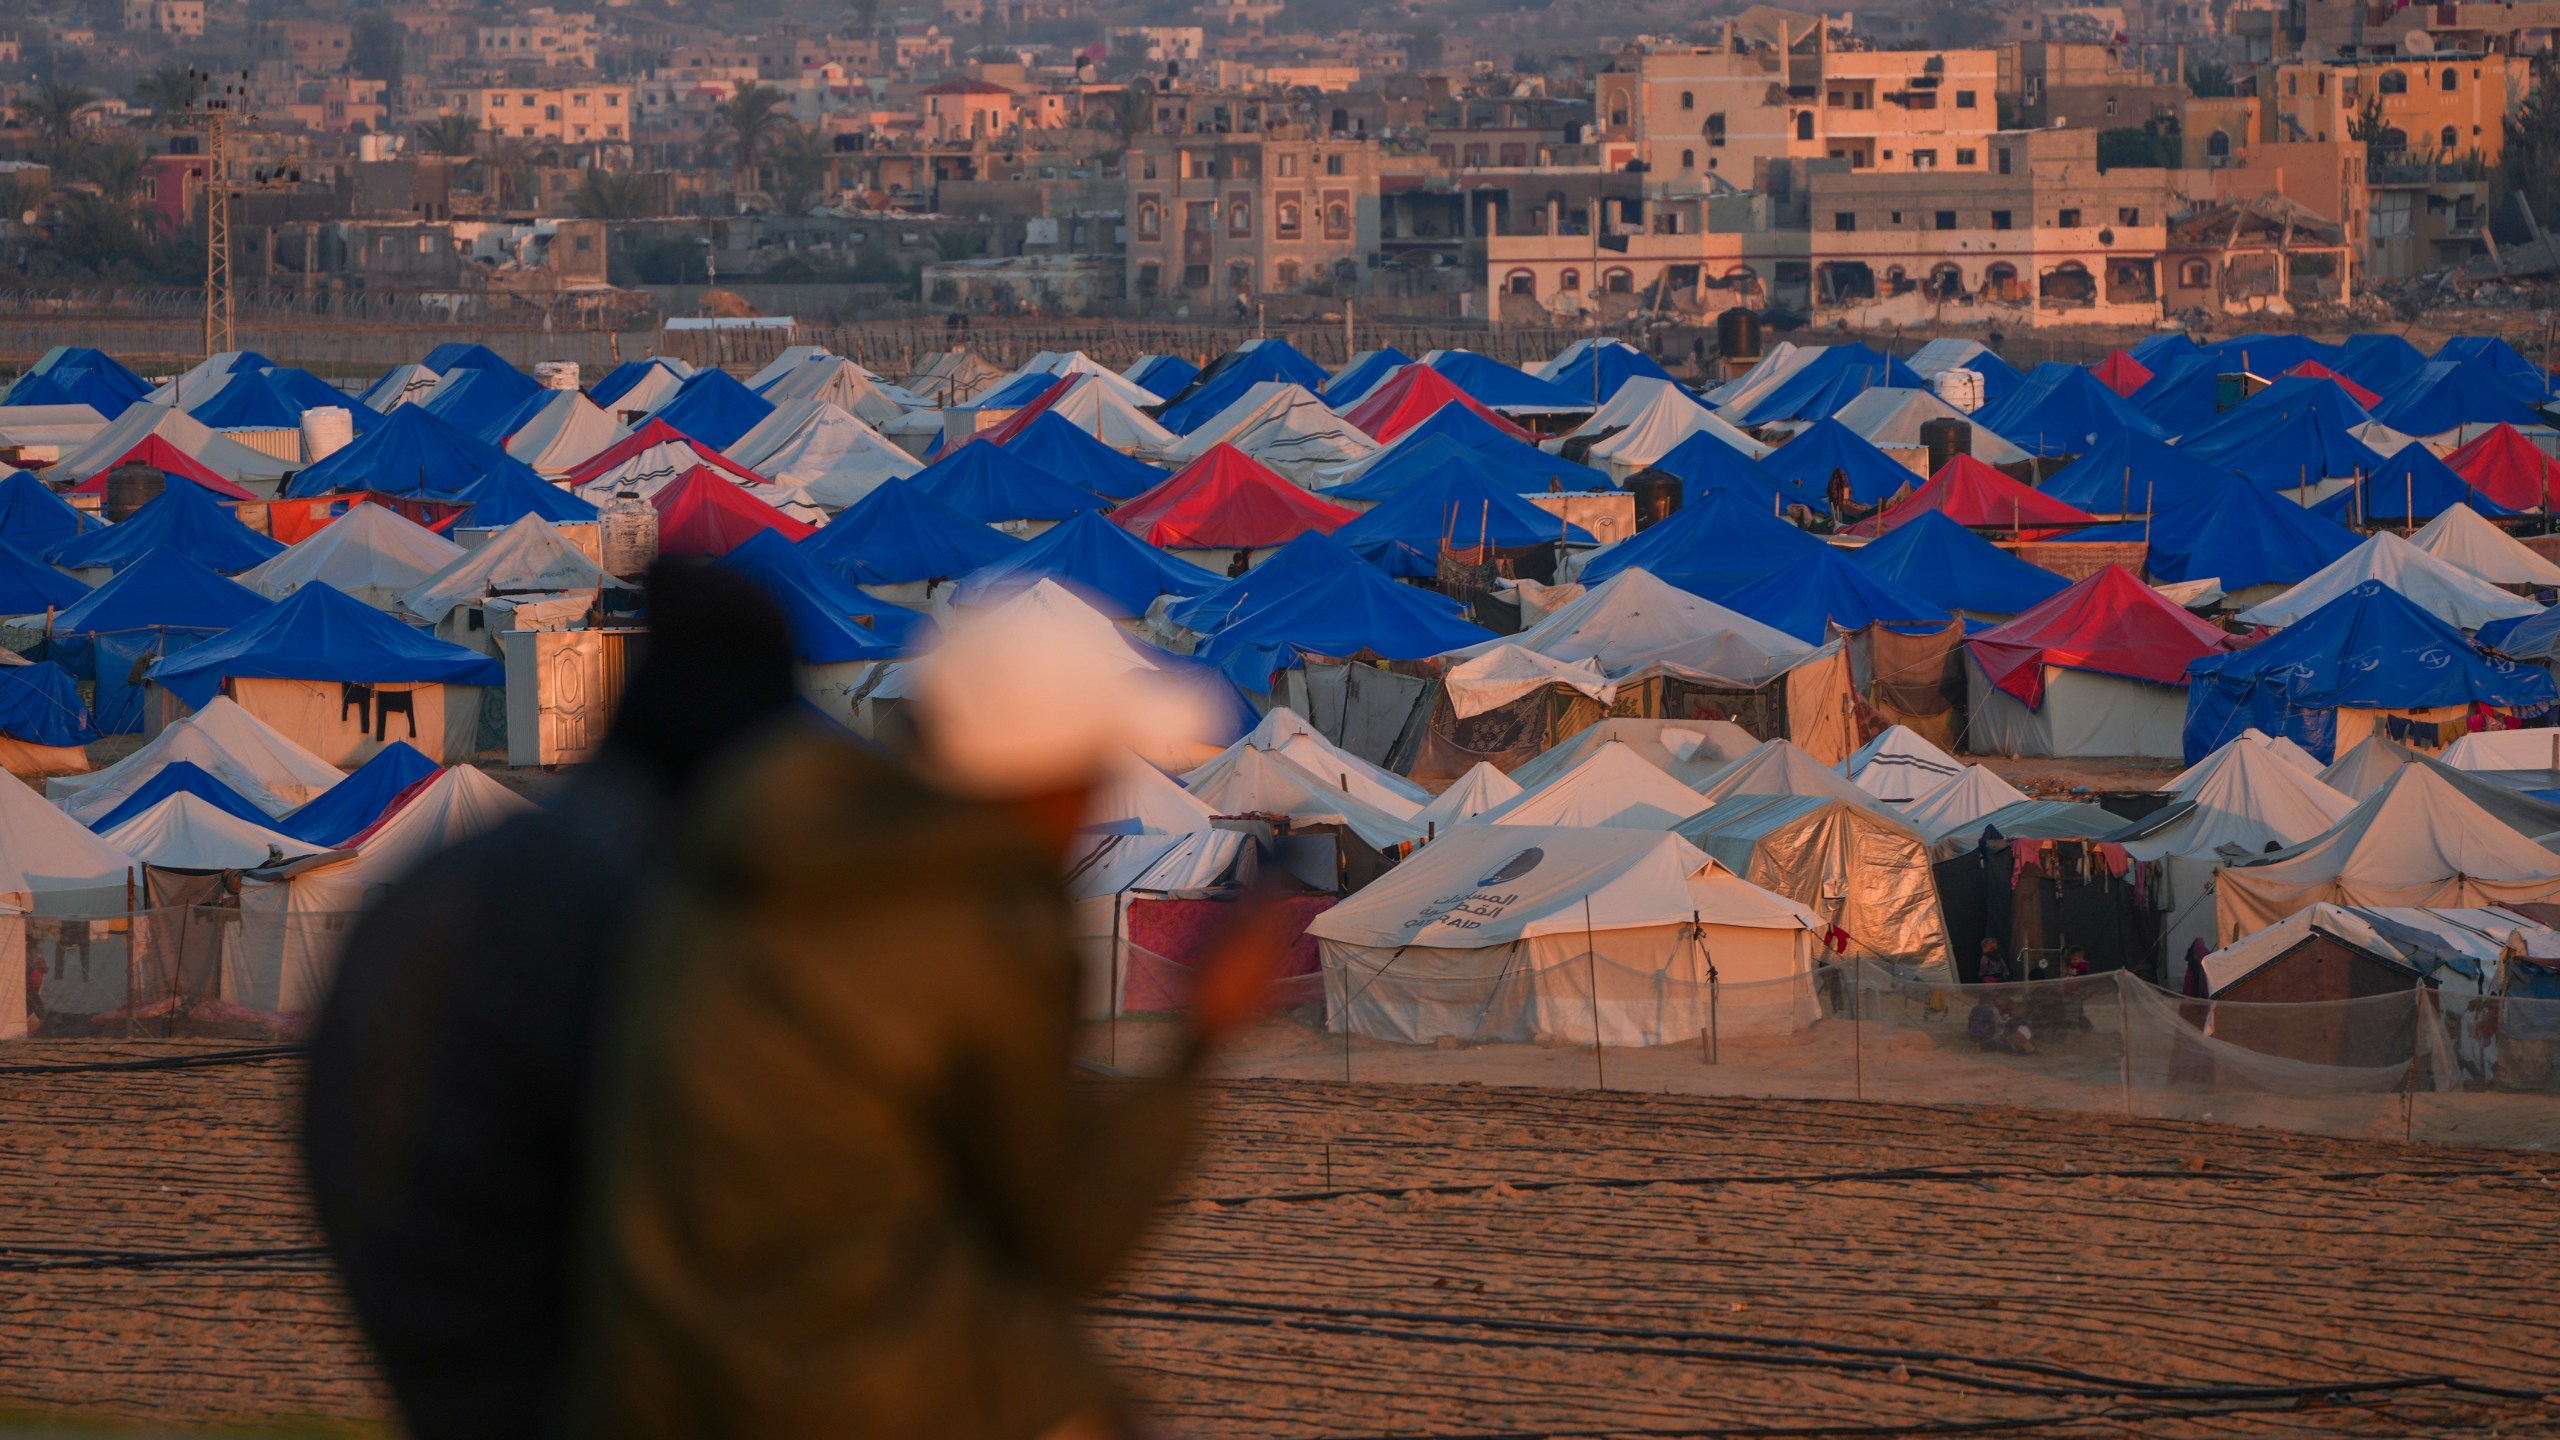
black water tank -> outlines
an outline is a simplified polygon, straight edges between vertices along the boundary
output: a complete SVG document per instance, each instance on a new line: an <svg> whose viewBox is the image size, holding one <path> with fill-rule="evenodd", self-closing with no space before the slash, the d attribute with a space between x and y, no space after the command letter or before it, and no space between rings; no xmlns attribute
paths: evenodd
<svg viewBox="0 0 2560 1440"><path fill-rule="evenodd" d="M117 466L107 477L104 513L109 523L121 523L136 511L163 493L166 485L166 472L148 465L134 463Z"/></svg>
<svg viewBox="0 0 2560 1440"><path fill-rule="evenodd" d="M1660 469L1647 469L1630 478L1625 485L1634 500L1634 525L1639 532L1670 518L1681 509L1683 484L1679 476Z"/></svg>
<svg viewBox="0 0 2560 1440"><path fill-rule="evenodd" d="M1720 313L1717 322L1718 348L1726 359L1757 360L1762 354L1762 323L1759 311L1737 306Z"/></svg>
<svg viewBox="0 0 2560 1440"><path fill-rule="evenodd" d="M1969 421L1948 417L1941 417L1923 421L1919 434L1927 454L1928 472L1933 478L1954 455L1971 453L1972 429Z"/></svg>

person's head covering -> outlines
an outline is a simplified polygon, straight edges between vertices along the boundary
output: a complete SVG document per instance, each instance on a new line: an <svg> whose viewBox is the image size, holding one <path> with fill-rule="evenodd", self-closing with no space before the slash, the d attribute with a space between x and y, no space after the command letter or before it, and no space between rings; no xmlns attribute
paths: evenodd
<svg viewBox="0 0 2560 1440"><path fill-rule="evenodd" d="M606 743L609 750L638 761L672 789L681 789L722 749L762 723L789 710L797 693L792 643L785 618L771 597L752 580L724 569L661 562L651 567L644 582L650 641L619 702Z"/></svg>

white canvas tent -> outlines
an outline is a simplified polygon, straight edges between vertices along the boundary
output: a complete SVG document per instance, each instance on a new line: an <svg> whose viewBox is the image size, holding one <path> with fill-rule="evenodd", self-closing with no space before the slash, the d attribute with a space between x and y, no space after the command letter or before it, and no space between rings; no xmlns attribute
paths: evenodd
<svg viewBox="0 0 2560 1440"><path fill-rule="evenodd" d="M1692 790L1704 785L1734 762L1752 753L1762 742L1730 721L1609 718L1589 727L1515 768L1509 778L1524 787L1542 784L1585 760L1605 744L1618 743Z"/></svg>
<svg viewBox="0 0 2560 1440"><path fill-rule="evenodd" d="M2560 771L2560 729L2536 728L2521 730L2476 732L2464 735L2443 751L2440 762L2455 769L2474 772Z"/></svg>
<svg viewBox="0 0 2560 1440"><path fill-rule="evenodd" d="M1211 829L1214 811L1202 799L1132 753L1123 750L1104 770L1089 798L1081 828L1088 833L1130 834L1145 833L1176 835Z"/></svg>
<svg viewBox="0 0 2560 1440"><path fill-rule="evenodd" d="M2511 953L2546 957L2560 952L2560 933L2505 908L2351 907L2322 903L2311 906L2201 958L2208 994L2218 994L2279 958L2317 931L2428 977L2440 991L2458 994L2492 994L2501 982L2505 957Z"/></svg>
<svg viewBox="0 0 2560 1440"><path fill-rule="evenodd" d="M2164 794L2185 795L2207 780L2242 748L2264 749L2271 757L2318 781L2324 768L2318 759L2288 737L2270 736L2251 726L2159 788Z"/></svg>
<svg viewBox="0 0 2560 1440"><path fill-rule="evenodd" d="M1852 753L1844 763L1844 771L1858 787L1877 798L1898 805L1907 805L1939 790L1960 775L1965 766L1904 725L1892 725Z"/></svg>
<svg viewBox="0 0 2560 1440"><path fill-rule="evenodd" d="M671 357L655 357L641 377L605 407L613 418L626 423L637 420L656 410L672 399L692 372L692 367Z"/></svg>
<svg viewBox="0 0 2560 1440"><path fill-rule="evenodd" d="M176 792L101 834L100 839L154 868L189 871L248 870L319 851L318 847L228 813L193 793Z"/></svg>
<svg viewBox="0 0 2560 1440"><path fill-rule="evenodd" d="M2167 921L2163 951L2172 972L2163 982L2178 989L2191 941L2212 938L2216 914L2210 891L2216 868L2232 860L2310 841L2343 818L2357 803L2295 767L2264 745L2239 744L2222 752L2223 760L2172 805L2115 837L2135 860L2165 861Z"/></svg>
<svg viewBox="0 0 2560 1440"><path fill-rule="evenodd" d="M1743 881L1677 835L1654 831L1462 825L1320 917L1307 930L1319 943L1330 1028L1407 1044L1438 1040L1549 1040L1575 1044L1657 1045L1692 1041L1713 1024L1721 1036L1793 1032L1808 1027L1816 1016L1810 973L1818 921L1802 907ZM1710 956L1721 985L1709 986Z"/></svg>
<svg viewBox="0 0 2560 1440"><path fill-rule="evenodd" d="M193 763L271 816L280 816L314 798L343 778L339 770L224 696L218 696L201 709L171 725L120 762L86 774L50 778L45 793L72 818L85 824L110 812L168 764L184 759Z"/></svg>
<svg viewBox="0 0 2560 1440"><path fill-rule="evenodd" d="M1654 463L1696 433L1704 432L1756 461L1772 450L1722 419L1672 381L1656 377L1637 377L1630 379L1582 425L1546 447L1561 453L1565 442L1578 437L1598 437L1586 453L1586 463L1608 465L1619 474L1631 473Z"/></svg>
<svg viewBox="0 0 2560 1440"><path fill-rule="evenodd" d="M1932 842L1975 826L1986 817L2008 807L2027 802L2031 798L1982 765L1966 765L1958 775L1930 793L1906 805L1900 816Z"/></svg>
<svg viewBox="0 0 2560 1440"><path fill-rule="evenodd" d="M2467 504L2455 503L2408 537L2411 546L2490 584L2547 587L2560 586L2560 567L2486 520Z"/></svg>
<svg viewBox="0 0 2560 1440"><path fill-rule="evenodd" d="M1761 358L1741 375L1707 392L1703 398L1720 411L1745 414L1822 354L1829 346L1799 346L1791 342L1781 341L1768 346Z"/></svg>
<svg viewBox="0 0 2560 1440"><path fill-rule="evenodd" d="M1970 753L2021 756L2095 756L2170 759L2181 758L2188 691L2184 684L2169 685L2073 667L2045 665L2042 705L2034 709L1991 682L1969 645L1963 659L1970 705L1962 748Z"/></svg>
<svg viewBox="0 0 2560 1440"><path fill-rule="evenodd" d="M1849 953L1875 958L1925 977L1950 978L1952 954L1925 840L1917 830L1867 804L1813 794L1736 794L1675 827L1676 832L1752 883L1801 905L1849 937Z"/></svg>
<svg viewBox="0 0 2560 1440"><path fill-rule="evenodd" d="M839 510L858 502L881 484L916 474L923 464L856 415L825 398L785 401L727 449L726 457L781 484L797 486L818 504Z"/></svg>
<svg viewBox="0 0 2560 1440"><path fill-rule="evenodd" d="M52 914L122 913L128 905L127 885L137 861L37 795L34 790L12 777L0 776L0 900L17 909ZM0 984L19 974L17 967L0 965Z"/></svg>
<svg viewBox="0 0 2560 1440"><path fill-rule="evenodd" d="M57 453L84 445L105 427L107 419L98 411L85 403L84 404L0 406L0 447L50 447Z"/></svg>
<svg viewBox="0 0 2560 1440"><path fill-rule="evenodd" d="M770 366L748 385L779 408L803 401L820 401L834 405L873 426L897 418L911 410L930 408L930 402L901 387L890 385L845 358L821 352L775 373L775 366Z"/></svg>
<svg viewBox="0 0 2560 1440"><path fill-rule="evenodd" d="M414 585L400 599L406 611L437 627L439 636L487 650L489 646L463 636L474 634L486 638L488 630L446 626L457 610L501 594L526 595L601 589L609 580L579 547L539 515L527 514L434 574Z"/></svg>
<svg viewBox="0 0 2560 1440"><path fill-rule="evenodd" d="M1831 417L1890 457L1923 477L1929 474L1927 446L1921 437L1921 427L1931 420L1950 419L1966 422L1970 430L1969 452L1977 459L1994 466L2018 464L2032 459L2028 452L1977 423L1932 392L1924 389L1874 388L1857 395Z"/></svg>
<svg viewBox="0 0 2560 1440"><path fill-rule="evenodd" d="M1151 393L1139 402L1093 375L1086 374L1070 389L1049 404L1045 413L1052 413L1094 436L1100 443L1124 454L1143 457L1158 455L1176 446L1181 439L1138 408L1140 403L1154 403Z"/></svg>
<svg viewBox="0 0 2560 1440"><path fill-rule="evenodd" d="M1372 849L1384 852L1423 838L1426 831L1407 815L1397 815L1340 786L1334 778L1319 776L1285 754L1248 747L1222 759L1210 775L1192 780L1188 789L1218 815L1281 814L1302 825L1340 825Z"/></svg>
<svg viewBox="0 0 2560 1440"><path fill-rule="evenodd" d="M1698 789L1708 801L1720 804L1728 798L1751 795L1810 795L1839 800L1881 811L1885 802L1850 781L1834 766L1824 764L1785 738L1766 741L1713 776Z"/></svg>
<svg viewBox="0 0 2560 1440"><path fill-rule="evenodd" d="M397 612L403 595L421 582L466 558L464 549L382 504L350 504L345 513L280 553L236 577L239 583L273 600L282 600L308 584L325 584L378 609Z"/></svg>
<svg viewBox="0 0 2560 1440"><path fill-rule="evenodd" d="M627 432L580 391L562 391L556 393L505 441L505 452L547 477L557 477L611 446Z"/></svg>
<svg viewBox="0 0 2560 1440"><path fill-rule="evenodd" d="M1591 660L1561 661L1515 644L1502 644L1451 667L1443 676L1443 687L1455 715L1462 719L1480 715L1553 685L1579 692L1605 707L1613 701L1617 689Z"/></svg>
<svg viewBox="0 0 2560 1440"><path fill-rule="evenodd" d="M1636 754L1627 744L1612 741L1601 744L1577 764L1477 816L1477 823L1512 825L1667 830L1702 809L1707 803L1698 793Z"/></svg>
<svg viewBox="0 0 2560 1440"><path fill-rule="evenodd" d="M1520 784L1487 762L1479 761L1459 777L1414 816L1416 821L1424 824L1429 834L1481 815L1522 792Z"/></svg>
<svg viewBox="0 0 2560 1440"><path fill-rule="evenodd" d="M2281 627L2296 622L2369 580L2377 580L2454 627L2469 632L2493 620L2539 614L2541 606L2513 595L2388 531L2380 531L2351 552L2282 593L2240 613L2242 623Z"/></svg>
<svg viewBox="0 0 2560 1440"><path fill-rule="evenodd" d="M289 471L300 468L300 460L287 460L263 453L221 434L181 411L144 402L136 404L98 430L88 442L68 452L42 472L47 482L58 487L87 481L110 468L147 439L155 435L228 481L268 495Z"/></svg>
<svg viewBox="0 0 2560 1440"><path fill-rule="evenodd" d="M1079 375L1095 377L1102 385L1135 409L1162 404L1161 399L1124 376L1105 367L1081 350L1064 352L1042 351L986 387L982 393L993 393L1021 378L1035 373L1061 377Z"/></svg>
<svg viewBox="0 0 2560 1440"><path fill-rule="evenodd" d="M2370 797L2404 766L2416 762L2415 752L2376 733L2361 742L2317 775L2321 782L2357 801Z"/></svg>
<svg viewBox="0 0 2560 1440"><path fill-rule="evenodd" d="M1335 473L1380 451L1378 443L1300 385L1266 380L1252 385L1242 396L1165 450L1164 461L1177 466L1187 464L1221 444L1228 444L1297 483L1309 487L1335 483Z"/></svg>
<svg viewBox="0 0 2560 1440"><path fill-rule="evenodd" d="M1247 750L1261 750L1283 754L1336 788L1347 790L1364 802L1400 818L1411 818L1430 797L1421 787L1334 744L1296 712L1282 705L1271 710L1248 732L1207 763L1182 776L1184 784L1196 792L1212 783Z"/></svg>
<svg viewBox="0 0 2560 1440"><path fill-rule="evenodd" d="M1594 661L1611 674L1672 655L1690 668L1744 683L1766 682L1814 652L1793 636L1664 582L1638 567L1623 571L1519 634L1449 652L1454 659L1471 659L1505 646L1515 646L1562 661Z"/></svg>
<svg viewBox="0 0 2560 1440"><path fill-rule="evenodd" d="M423 402L442 381L442 374L420 364L408 363L395 366L367 389L366 405L379 412L388 413L403 404Z"/></svg>

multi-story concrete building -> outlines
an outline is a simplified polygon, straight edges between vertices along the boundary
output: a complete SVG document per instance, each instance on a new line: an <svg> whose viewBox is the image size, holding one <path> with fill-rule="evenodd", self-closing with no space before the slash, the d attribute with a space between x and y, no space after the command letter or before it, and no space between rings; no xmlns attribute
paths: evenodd
<svg viewBox="0 0 2560 1440"><path fill-rule="evenodd" d="M123 12L125 30L134 33L157 33L184 38L201 38L205 30L205 0L125 0Z"/></svg>
<svg viewBox="0 0 2560 1440"><path fill-rule="evenodd" d="M1128 294L1141 302L1178 300L1195 305L1248 303L1259 294L1363 284L1379 245L1379 147L1277 127L1260 133L1159 135L1140 138L1126 157Z"/></svg>
<svg viewBox="0 0 2560 1440"><path fill-rule="evenodd" d="M2032 41L2000 50L2003 71L2000 91L2014 101L2020 125L2033 127L2066 124L2097 129L2138 128L2150 122L2174 118L2191 92L2173 76L2154 73L2133 59L2129 47L2107 44Z"/></svg>
<svg viewBox="0 0 2560 1440"><path fill-rule="evenodd" d="M626 141L631 137L632 86L600 82L569 85L473 86L441 88L436 103L441 112L470 116L489 136L566 143Z"/></svg>
<svg viewBox="0 0 2560 1440"><path fill-rule="evenodd" d="M539 5L494 23L479 24L473 29L473 54L486 63L530 63L538 65L594 68L599 40L599 26L593 14L574 12L561 13Z"/></svg>
<svg viewBox="0 0 2560 1440"><path fill-rule="evenodd" d="M306 19L286 19L269 22L252 34L253 55L260 61L281 61L298 73L333 73L346 67L353 48L353 26L346 22Z"/></svg>

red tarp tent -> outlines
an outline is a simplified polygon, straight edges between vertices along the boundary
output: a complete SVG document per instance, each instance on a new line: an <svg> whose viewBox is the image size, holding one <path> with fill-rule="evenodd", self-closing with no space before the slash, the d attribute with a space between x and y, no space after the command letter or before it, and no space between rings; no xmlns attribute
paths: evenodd
<svg viewBox="0 0 2560 1440"><path fill-rule="evenodd" d="M660 490L650 500L658 515L658 551L669 557L721 556L763 530L774 530L795 543L814 533L816 527L791 517L751 495L707 466L695 466Z"/></svg>
<svg viewBox="0 0 2560 1440"><path fill-rule="evenodd" d="M1936 510L1968 528L2011 531L2023 538L2038 539L2097 523L2096 517L2019 482L1967 453L1954 454L1925 485L1882 513L1847 529L1849 535L1874 536L1886 533L1927 511Z"/></svg>
<svg viewBox="0 0 2560 1440"><path fill-rule="evenodd" d="M2512 426L2503 423L2445 456L2445 462L2474 488L2499 505L2512 510L2539 510L2546 507L2553 492L2560 491L2560 463Z"/></svg>
<svg viewBox="0 0 2560 1440"><path fill-rule="evenodd" d="M761 486L771 484L769 478L743 466L660 419L651 418L629 436L568 470L562 480L571 488L587 485L655 446L671 444L689 449L699 465L711 467L738 483Z"/></svg>
<svg viewBox="0 0 2560 1440"><path fill-rule="evenodd" d="M154 432L88 480L66 492L73 495L104 497L107 490L107 476L113 469L126 464L141 464L189 479L219 498L232 502L255 501L258 497L223 477Z"/></svg>
<svg viewBox="0 0 2560 1440"><path fill-rule="evenodd" d="M2119 396L2128 397L2148 383L2154 373L2131 357L2125 350L2118 348L2092 367L2092 375Z"/></svg>
<svg viewBox="0 0 2560 1440"><path fill-rule="evenodd" d="M2032 708L2042 706L2045 666L2078 669L2166 684L2183 684L2190 661L2229 648L2232 636L2191 615L2119 567L2109 566L2027 611L1968 640L1976 660L1994 684Z"/></svg>
<svg viewBox="0 0 2560 1440"><path fill-rule="evenodd" d="M1356 518L1355 512L1317 497L1223 442L1157 486L1115 508L1107 518L1139 538L1161 548L1254 549L1281 545L1311 530L1329 533Z"/></svg>
<svg viewBox="0 0 2560 1440"><path fill-rule="evenodd" d="M1062 376L1026 405L998 425L972 436L972 440L984 439L1001 447L1076 387L1078 382L1089 377L1080 373Z"/></svg>
<svg viewBox="0 0 2560 1440"><path fill-rule="evenodd" d="M2317 362L2305 360L2282 372L2283 376L2326 379L2335 383L2360 405L2370 410L2382 402L2379 395L2344 375Z"/></svg>
<svg viewBox="0 0 2560 1440"><path fill-rule="evenodd" d="M1536 436L1467 395L1441 373L1419 362L1402 366L1352 409L1344 413L1344 418L1382 443L1391 442L1450 403L1461 404L1508 436L1535 444Z"/></svg>

